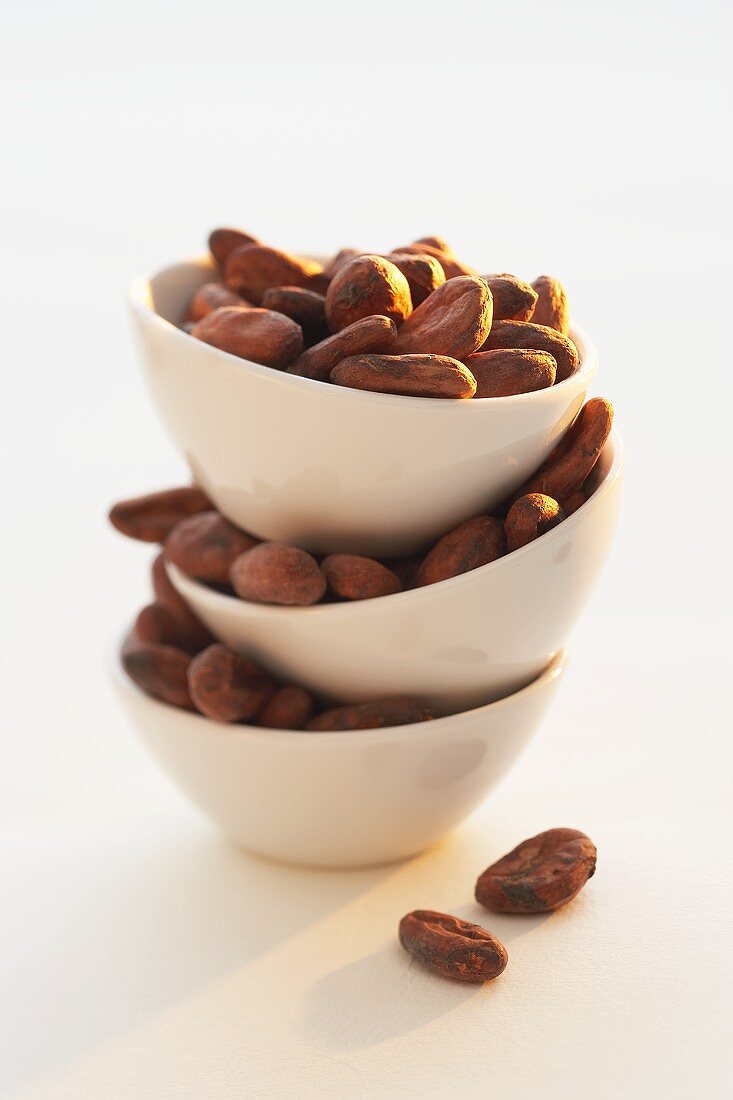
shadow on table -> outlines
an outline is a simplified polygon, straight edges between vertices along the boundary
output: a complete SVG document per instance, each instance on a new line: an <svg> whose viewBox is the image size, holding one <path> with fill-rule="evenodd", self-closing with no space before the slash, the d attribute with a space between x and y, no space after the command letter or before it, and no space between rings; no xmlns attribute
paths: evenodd
<svg viewBox="0 0 733 1100"><path fill-rule="evenodd" d="M304 1010L303 1026L317 1046L333 1051L356 1050L370 1047L412 1032L446 1015L474 996L492 996L492 987L442 979L431 974L407 957L396 940L388 945L324 976L311 988Z"/></svg>
<svg viewBox="0 0 733 1100"><path fill-rule="evenodd" d="M248 856L207 831L154 818L123 832L104 826L96 833L58 835L17 865L12 882L5 882L6 912L15 949L13 961L15 995L3 1038L12 1054L12 1081L3 1073L3 1085L16 1088L182 1000L219 977L228 974L365 893L394 872L392 866L335 873L279 865Z"/></svg>
<svg viewBox="0 0 733 1100"><path fill-rule="evenodd" d="M311 989L305 1005L303 1024L315 1043L328 1050L364 1049L409 1033L449 1014L471 998L478 997L485 1001L500 994L501 979L483 985L445 979L430 973L401 949L396 936L388 945L324 976ZM462 918L489 928L508 947L521 938L540 931L542 926L554 914L514 917L491 914L476 904L473 912L463 903L458 902L453 906L447 906L446 911L459 914Z"/></svg>

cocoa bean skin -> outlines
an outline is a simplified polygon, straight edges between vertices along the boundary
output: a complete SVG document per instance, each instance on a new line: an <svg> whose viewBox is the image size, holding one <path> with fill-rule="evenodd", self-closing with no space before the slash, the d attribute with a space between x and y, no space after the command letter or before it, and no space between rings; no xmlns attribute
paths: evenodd
<svg viewBox="0 0 733 1100"><path fill-rule="evenodd" d="M416 588L446 580L489 563L502 556L506 550L506 542L503 525L500 520L490 516L481 516L467 521L441 538L427 555L418 570L415 580Z"/></svg>
<svg viewBox="0 0 733 1100"><path fill-rule="evenodd" d="M445 272L437 259L431 255L407 254L390 254L386 258L396 266L406 278L409 286L412 303L414 308L421 304L433 291L446 282Z"/></svg>
<svg viewBox="0 0 733 1100"><path fill-rule="evenodd" d="M556 375L556 361L549 353L517 349L498 349L491 351L482 351L467 357L466 365L476 379L476 399L510 396L530 392L553 386Z"/></svg>
<svg viewBox="0 0 733 1100"><path fill-rule="evenodd" d="M209 313L218 308L230 306L246 307L248 304L242 298L223 283L210 282L205 284L196 291L189 304L187 319L196 323Z"/></svg>
<svg viewBox="0 0 733 1100"><path fill-rule="evenodd" d="M462 276L450 280L430 294L403 324L391 349L391 354L411 354L420 353L444 355L461 361L481 348L489 334L492 320L492 296L488 286L482 279L466 276Z"/></svg>
<svg viewBox="0 0 733 1100"><path fill-rule="evenodd" d="M570 516L582 506L587 501L587 494L582 490L577 490L563 500L563 506L566 516Z"/></svg>
<svg viewBox="0 0 733 1100"><path fill-rule="evenodd" d="M537 294L533 287L510 274L486 274L483 277L491 289L493 297L493 313L494 321L510 319L523 321L527 321L532 317L537 299Z"/></svg>
<svg viewBox="0 0 733 1100"><path fill-rule="evenodd" d="M184 625L187 632L191 637L197 639L196 652L215 641L205 626L190 609L183 598L172 585L165 568L165 552L161 551L154 560L151 567L152 588L157 602L168 608Z"/></svg>
<svg viewBox="0 0 733 1100"><path fill-rule="evenodd" d="M375 392L425 398L452 399L471 399L476 391L476 382L469 369L457 360L446 356L426 354L406 354L400 356L378 355L362 355L349 357L341 361L331 372L331 381L337 385Z"/></svg>
<svg viewBox="0 0 733 1100"><path fill-rule="evenodd" d="M355 248L343 248L326 264L323 274L330 280L343 266L351 260L363 254L363 251Z"/></svg>
<svg viewBox="0 0 733 1100"><path fill-rule="evenodd" d="M307 690L297 685L285 685L278 689L259 715L258 724L264 727L278 729L301 730L310 719L315 709L315 701Z"/></svg>
<svg viewBox="0 0 733 1100"><path fill-rule="evenodd" d="M423 555L416 553L411 555L395 558L385 560L383 564L399 578L403 590L408 590L414 587L417 572L423 560Z"/></svg>
<svg viewBox="0 0 733 1100"><path fill-rule="evenodd" d="M476 900L490 910L501 913L532 914L552 911L566 904L576 896L595 871L597 851L589 837L574 829L556 828L547 831L525 841L484 871L477 881L475 891Z"/></svg>
<svg viewBox="0 0 733 1100"><path fill-rule="evenodd" d="M564 288L560 282L551 276L542 275L533 282L532 287L538 296L531 319L535 323L547 326L567 336L569 329L569 308L567 296Z"/></svg>
<svg viewBox="0 0 733 1100"><path fill-rule="evenodd" d="M318 262L260 244L247 244L230 252L225 264L224 275L226 284L249 301L259 305L266 290L271 287L292 286L321 292L323 267Z"/></svg>
<svg viewBox="0 0 733 1100"><path fill-rule="evenodd" d="M235 527L216 511L208 511L184 520L172 530L165 543L166 558L188 575L203 581L219 584L228 584L230 567L239 555L257 544L257 540Z"/></svg>
<svg viewBox="0 0 733 1100"><path fill-rule="evenodd" d="M424 244L441 252L448 256L454 256L453 249L444 238L436 235L432 236L429 235L418 239L412 244L417 245Z"/></svg>
<svg viewBox="0 0 733 1100"><path fill-rule="evenodd" d="M327 323L331 332L337 332L368 316L386 316L398 325L412 313L412 304L408 282L397 266L381 256L367 254L353 259L340 268L330 282L326 296L325 307Z"/></svg>
<svg viewBox="0 0 733 1100"><path fill-rule="evenodd" d="M503 944L488 930L450 915L427 910L416 910L403 917L399 926L399 939L406 951L434 973L443 977L478 983L493 980L503 972L508 962L508 953Z"/></svg>
<svg viewBox="0 0 733 1100"><path fill-rule="evenodd" d="M237 248L245 245L258 243L256 238L236 228L221 227L212 231L208 240L209 249L220 268L223 268L230 254Z"/></svg>
<svg viewBox="0 0 733 1100"><path fill-rule="evenodd" d="M465 276L479 276L478 271L470 266L463 263L452 253L448 253L436 247L424 239L424 240L392 250L395 252L420 255L430 255L437 259L444 271L447 280Z"/></svg>
<svg viewBox="0 0 733 1100"><path fill-rule="evenodd" d="M203 492L196 485L165 490L121 501L115 504L109 512L109 519L116 530L128 537L144 542L163 543L171 531L181 520L211 508L211 503Z"/></svg>
<svg viewBox="0 0 733 1100"><path fill-rule="evenodd" d="M321 564L321 568L326 578L329 589L334 595L346 600L359 600L377 598L401 591L402 586L397 576L383 564L373 559L359 555L340 553L334 553L326 557Z"/></svg>
<svg viewBox="0 0 733 1100"><path fill-rule="evenodd" d="M300 326L283 314L270 310L242 305L216 308L195 325L191 336L230 354L276 369L284 369L298 357L303 349L303 334Z"/></svg>
<svg viewBox="0 0 733 1100"><path fill-rule="evenodd" d="M578 369L579 359L575 345L565 336L548 327L529 322L506 320L494 323L480 351L510 348L518 348L535 351L544 351L553 356L557 364L556 383L561 382L572 376Z"/></svg>
<svg viewBox="0 0 733 1100"><path fill-rule="evenodd" d="M534 493L520 497L510 508L505 521L505 530L507 542L507 551L510 553L533 541L560 523L565 517L565 513L556 500L542 494Z"/></svg>
<svg viewBox="0 0 733 1100"><path fill-rule="evenodd" d="M613 421L613 407L606 399L598 397L588 400L559 446L544 465L527 482L524 492L545 494L562 503L580 489L592 471L603 449L610 433Z"/></svg>
<svg viewBox="0 0 733 1100"><path fill-rule="evenodd" d="M192 660L188 670L188 684L191 697L197 709L206 716L220 722L245 722L255 718L272 697L276 688L275 680L256 663L237 654L223 645L215 642Z"/></svg>
<svg viewBox="0 0 733 1100"><path fill-rule="evenodd" d="M132 637L127 640L123 647L121 657L123 668L132 681L145 693L161 701L189 710L195 709L188 690L187 673L191 660L191 655L170 645L142 642Z"/></svg>
<svg viewBox="0 0 733 1100"><path fill-rule="evenodd" d="M350 704L326 710L309 721L305 728L311 731L330 732L390 727L421 722L431 720L434 716L430 709L419 701L407 696L402 696L389 699L358 704Z"/></svg>
<svg viewBox="0 0 733 1100"><path fill-rule="evenodd" d="M322 338L327 335L325 311L325 296L302 288L284 286L269 288L263 294L262 303L263 307L284 314L299 325L309 335L317 335Z"/></svg>
<svg viewBox="0 0 733 1100"><path fill-rule="evenodd" d="M393 321L384 316L370 316L362 319L336 333L303 352L288 369L288 373L324 382L328 381L333 368L341 361L350 356L366 353L381 353L389 351L397 336L397 329Z"/></svg>
<svg viewBox="0 0 733 1100"><path fill-rule="evenodd" d="M132 630L133 637L139 642L160 644L174 647L192 655L196 654L213 640L209 634L196 620L191 621L178 615L163 603L156 601L142 609L138 615Z"/></svg>
<svg viewBox="0 0 733 1100"><path fill-rule="evenodd" d="M255 602L291 606L307 606L318 602L326 592L326 579L314 558L304 550L281 543L264 542L239 555L231 566L230 579L235 591L240 598Z"/></svg>

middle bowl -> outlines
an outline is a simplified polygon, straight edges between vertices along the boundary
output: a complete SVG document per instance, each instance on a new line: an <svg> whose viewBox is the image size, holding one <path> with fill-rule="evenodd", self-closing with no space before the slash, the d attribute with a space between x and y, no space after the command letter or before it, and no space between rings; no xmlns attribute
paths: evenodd
<svg viewBox="0 0 733 1100"><path fill-rule="evenodd" d="M223 515L260 538L290 542L316 552L348 551L386 557L411 553L471 515L488 511L517 488L546 458L580 410L597 364L595 348L577 327L571 331L582 361L575 375L550 388L515 396L462 401L391 396L344 388L287 374L229 354L189 336L177 327L195 290L214 275L209 260L175 264L149 279L135 280L129 299L141 350L146 380L161 419L186 459L195 478Z"/></svg>
<svg viewBox="0 0 733 1100"><path fill-rule="evenodd" d="M168 563L167 569L173 585L214 635L231 648L259 660L281 678L297 682L336 701L356 702L402 693L419 696L439 712L463 710L497 699L523 687L542 672L555 652L561 649L593 589L611 544L619 507L624 452L614 432L598 462L599 485L586 503L565 521L535 541L494 562L440 583L376 599L292 608L251 603L207 588Z"/></svg>

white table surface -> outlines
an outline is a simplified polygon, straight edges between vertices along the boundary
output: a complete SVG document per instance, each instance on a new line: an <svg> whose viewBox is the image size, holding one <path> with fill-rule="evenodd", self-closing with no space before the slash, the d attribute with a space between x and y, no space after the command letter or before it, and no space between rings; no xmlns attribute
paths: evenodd
<svg viewBox="0 0 733 1100"><path fill-rule="evenodd" d="M730 261L724 246L732 172L719 111L730 82L723 4L572 5L422 5L419 21L410 6L185 4L51 5L37 0L7 15L0 66L14 99L3 117L3 494L2 767L0 773L0 1092L17 1100L227 1100L235 1098L453 1098L718 1097L730 1092L729 796L731 714ZM160 777L119 714L103 668L113 637L144 599L150 549L124 542L106 527L103 513L115 498L179 482L185 469L158 427L134 364L122 302L127 276L198 249L209 225L232 221L294 249L326 250L355 243L383 249L425 232L443 232L465 258L489 270L556 271L568 285L577 318L596 338L603 361L597 390L613 399L628 452L627 494L618 540L599 589L571 641L573 664L545 726L512 773L475 816L437 849L408 864L357 872L319 873L263 863L229 848ZM471 900L476 873L523 837L555 824L581 827L598 843L599 871L575 904L549 918L514 919L485 916ZM412 966L395 941L398 919L414 907L433 907L486 923L507 943L511 963L502 978L482 989L447 983Z"/></svg>

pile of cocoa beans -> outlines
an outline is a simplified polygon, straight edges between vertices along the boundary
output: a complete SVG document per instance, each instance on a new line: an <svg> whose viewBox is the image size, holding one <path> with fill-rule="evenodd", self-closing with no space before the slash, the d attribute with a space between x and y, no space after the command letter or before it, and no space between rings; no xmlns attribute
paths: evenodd
<svg viewBox="0 0 733 1100"><path fill-rule="evenodd" d="M566 292L558 279L542 274L531 285L510 274L482 274L459 260L441 237L425 237L383 255L345 248L325 264L274 248L235 228L216 228L209 236L209 248L219 277L202 285L193 295L181 327L194 337L231 354L294 375L351 388L416 397L466 399L511 396L549 387L571 377L579 367L578 351L569 337L569 312Z"/></svg>
<svg viewBox="0 0 733 1100"><path fill-rule="evenodd" d="M256 662L233 651L216 641L171 584L165 569L164 552L159 553L152 563L152 585L154 600L140 611L122 647L121 660L126 673L140 689L157 700L227 723L242 723L275 729L323 731L370 729L426 721L435 716L421 701L405 696L335 707L324 705L300 685L282 682ZM192 490L178 491L178 501L194 501ZM155 522L164 524L160 513Z"/></svg>
<svg viewBox="0 0 733 1100"><path fill-rule="evenodd" d="M549 913L571 902L595 873L597 854L595 846L588 836L575 829L553 828L526 840L486 869L477 880L474 893L476 901L485 908L499 914L534 915ZM454 916L422 908L406 914L399 923L399 940L409 954L436 975L468 982L485 982L495 979L506 969L509 954L499 939L487 929Z"/></svg>
<svg viewBox="0 0 733 1100"><path fill-rule="evenodd" d="M593 471L611 430L613 411L609 401L595 397L585 404L576 420L549 458L496 514L471 517L421 554L382 562L358 554L332 553L319 560L304 549L278 542L261 541L239 529L216 511L204 493L196 486L172 489L117 503L109 514L115 529L132 538L164 545L165 558L191 577L248 601L289 606L308 606L323 601L372 599L443 581L489 563L532 542L578 509L593 490Z"/></svg>

